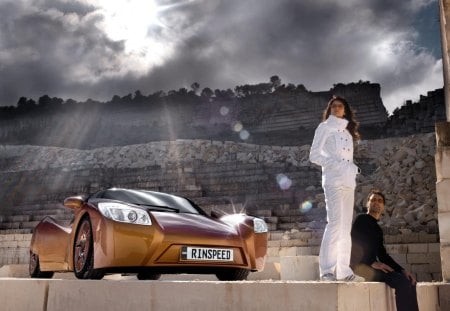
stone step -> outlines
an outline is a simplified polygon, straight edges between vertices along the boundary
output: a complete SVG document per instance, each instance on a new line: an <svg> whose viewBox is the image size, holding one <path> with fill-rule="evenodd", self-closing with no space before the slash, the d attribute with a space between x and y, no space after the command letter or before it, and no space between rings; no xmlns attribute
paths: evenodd
<svg viewBox="0 0 450 311"><path fill-rule="evenodd" d="M41 221L29 221L27 222L6 222L0 223L0 230L7 229L32 229Z"/></svg>
<svg viewBox="0 0 450 311"><path fill-rule="evenodd" d="M50 216L58 220L67 220L72 219L73 215L73 213L56 213L55 215L55 211L52 210L44 213L40 213L36 215L24 215L4 216L0 217L0 224L5 223L25 223L30 222L39 221L45 217L46 216Z"/></svg>
<svg viewBox="0 0 450 311"><path fill-rule="evenodd" d="M239 183L264 182L269 181L274 181L265 173L255 175L257 174L225 174L227 175L218 174L214 176L207 175L203 176L197 176L196 182L203 185L206 184L209 186L216 185L230 184Z"/></svg>
<svg viewBox="0 0 450 311"><path fill-rule="evenodd" d="M293 217L298 216L305 217L306 220L311 219L313 220L317 218L321 218L326 216L326 210L323 208L319 208L315 207L308 209L306 208L301 205L300 205L296 208L285 208L281 207L273 209L273 214L274 216L283 217Z"/></svg>
<svg viewBox="0 0 450 311"><path fill-rule="evenodd" d="M51 203L39 204L22 204L14 206L13 212L15 210L19 210L22 212L29 211L48 210L64 209L66 208L62 205L62 201L60 202Z"/></svg>
<svg viewBox="0 0 450 311"><path fill-rule="evenodd" d="M259 210L254 210L248 211L249 215L254 215L252 216L260 217L265 219L268 218L272 218L272 210L268 209L263 209Z"/></svg>
<svg viewBox="0 0 450 311"><path fill-rule="evenodd" d="M14 234L28 234L32 233L33 228L23 228L21 229L0 229L0 236Z"/></svg>
<svg viewBox="0 0 450 311"><path fill-rule="evenodd" d="M354 311L360 310L375 311L388 311L395 310L395 294L385 283L377 282L352 283L338 282L324 282L291 280L273 281L220 282L208 280L204 281L200 280L188 282L176 280L146 282L138 281L133 275L133 280L125 277L118 279L125 281L127 286L127 299L123 299L123 287L115 281L100 281L63 279L35 280L20 280L8 277L0 279L0 299L5 310L93 310L105 308L105 302L98 297L107 297L109 311L130 309L130 300L135 310L147 310L150 300L142 298L142 293L157 293L158 299L151 300L153 311L168 311L185 309L187 303L190 310L319 310ZM440 283L422 283L417 286L419 310L449 310L450 284ZM193 299L193 293L202 293L202 299ZM72 299L63 299L69 295ZM175 300L173 293L177 293Z"/></svg>

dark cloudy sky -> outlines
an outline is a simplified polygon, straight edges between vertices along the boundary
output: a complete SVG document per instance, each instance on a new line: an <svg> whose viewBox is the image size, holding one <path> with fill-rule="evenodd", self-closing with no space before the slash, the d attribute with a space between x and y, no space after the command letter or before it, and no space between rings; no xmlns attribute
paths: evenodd
<svg viewBox="0 0 450 311"><path fill-rule="evenodd" d="M21 95L36 100L44 94L83 101L89 98L103 101L139 90L146 95L161 90L167 91L187 87L196 81L203 87L226 89L243 84L268 82L271 75L278 75L284 83L303 84L311 91L328 90L335 84L370 80L381 84L383 101L389 112L403 104L406 99L418 100L419 95L443 86L438 0L211 0L0 0L0 105L15 105Z"/></svg>

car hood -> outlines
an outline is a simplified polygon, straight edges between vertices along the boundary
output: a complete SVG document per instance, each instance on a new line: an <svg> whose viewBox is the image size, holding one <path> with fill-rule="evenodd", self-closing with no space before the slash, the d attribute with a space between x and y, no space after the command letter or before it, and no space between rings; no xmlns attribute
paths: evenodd
<svg viewBox="0 0 450 311"><path fill-rule="evenodd" d="M235 226L232 226L224 223L219 220L213 219L197 214L161 212L157 212L153 211L151 213L158 224L166 234L174 233L175 234L185 233L187 235L198 235L203 233L208 235L210 237L223 237L238 236L239 234Z"/></svg>

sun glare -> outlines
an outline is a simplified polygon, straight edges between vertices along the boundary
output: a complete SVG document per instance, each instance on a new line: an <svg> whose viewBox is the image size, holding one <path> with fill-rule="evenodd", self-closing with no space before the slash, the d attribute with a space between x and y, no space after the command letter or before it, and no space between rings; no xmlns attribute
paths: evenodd
<svg viewBox="0 0 450 311"><path fill-rule="evenodd" d="M99 4L104 16L103 28L108 37L115 41L123 41L125 45L125 52L131 56L138 58L142 61L146 62L150 65L154 65L161 62L170 49L170 44L166 44L161 39L151 35L149 30L153 27L165 28L159 19L160 8L153 0L100 0Z"/></svg>

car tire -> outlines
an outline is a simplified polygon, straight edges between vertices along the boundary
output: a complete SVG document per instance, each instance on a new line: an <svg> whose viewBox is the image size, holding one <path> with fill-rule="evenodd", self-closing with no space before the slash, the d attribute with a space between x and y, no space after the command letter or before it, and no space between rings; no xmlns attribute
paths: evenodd
<svg viewBox="0 0 450 311"><path fill-rule="evenodd" d="M232 269L225 269L219 272L216 272L216 277L221 281L234 281L245 280L248 276L250 272L251 271L247 269L236 268Z"/></svg>
<svg viewBox="0 0 450 311"><path fill-rule="evenodd" d="M51 271L41 271L40 268L39 257L36 253L30 252L29 267L29 273L31 278L52 278L55 272Z"/></svg>
<svg viewBox="0 0 450 311"><path fill-rule="evenodd" d="M142 271L144 272L139 272L137 275L137 279L140 280L159 280L161 276L161 274L151 273L152 272Z"/></svg>
<svg viewBox="0 0 450 311"><path fill-rule="evenodd" d="M102 271L98 269L94 269L93 238L91 222L87 216L81 220L77 230L73 253L73 258L74 272L75 276L79 279L102 279L104 275Z"/></svg>

